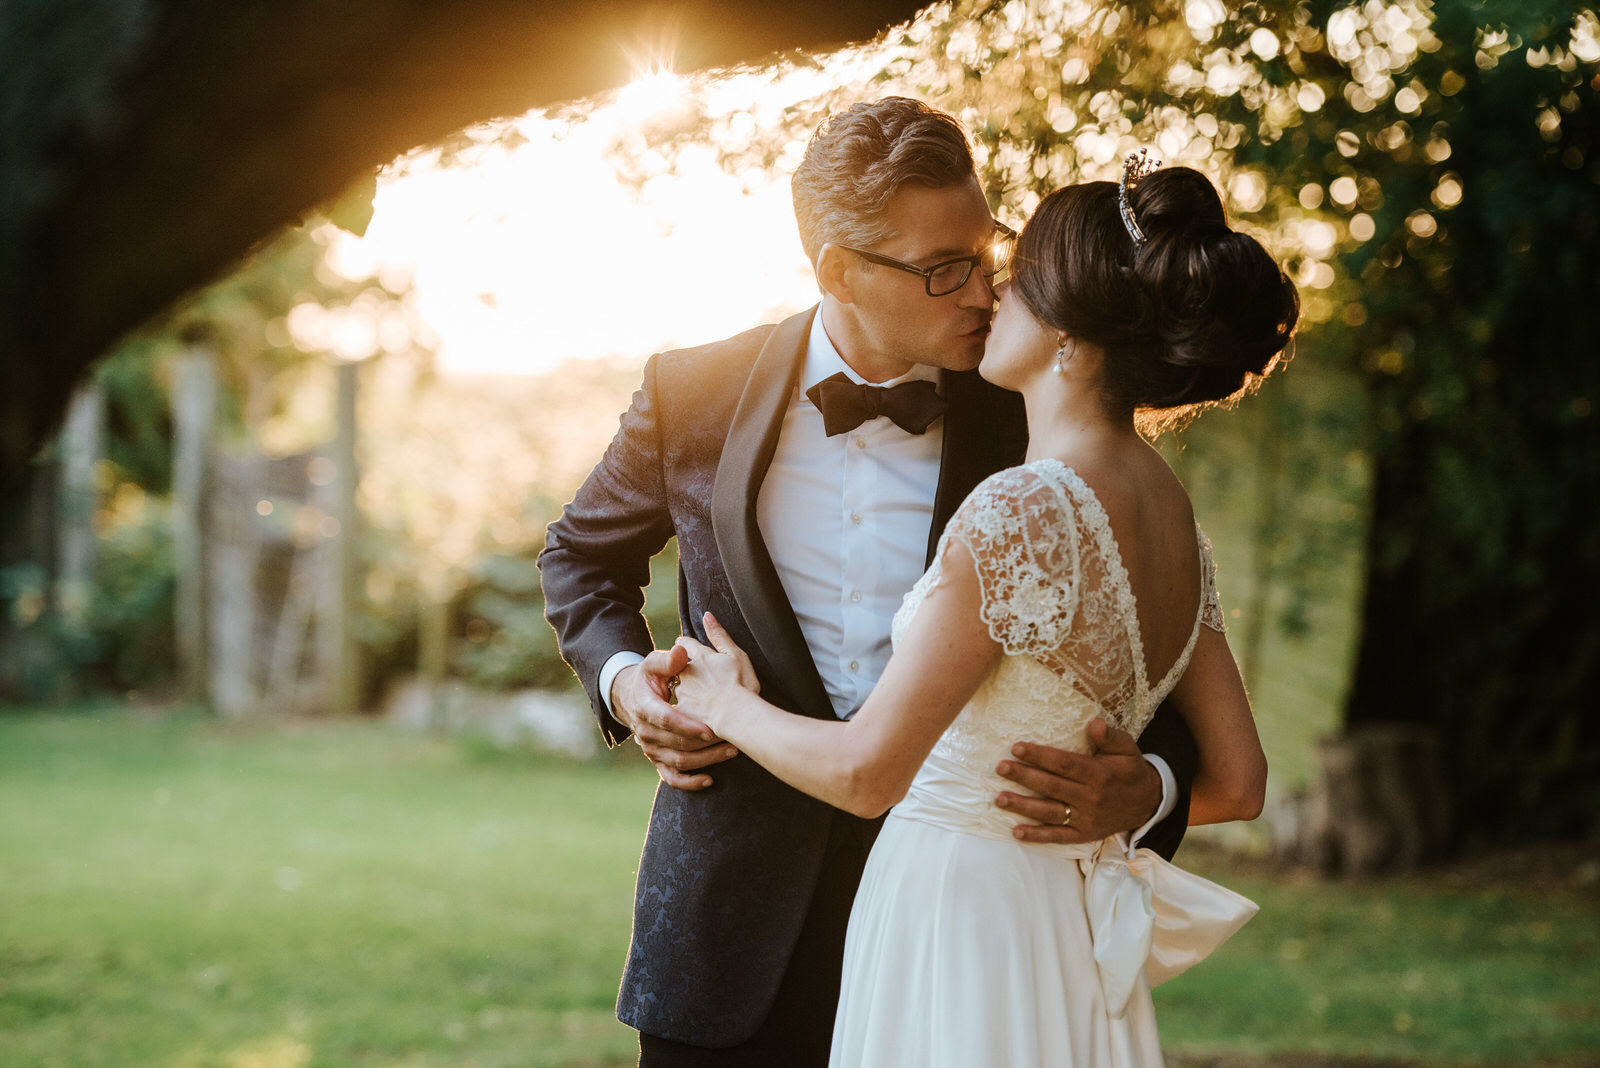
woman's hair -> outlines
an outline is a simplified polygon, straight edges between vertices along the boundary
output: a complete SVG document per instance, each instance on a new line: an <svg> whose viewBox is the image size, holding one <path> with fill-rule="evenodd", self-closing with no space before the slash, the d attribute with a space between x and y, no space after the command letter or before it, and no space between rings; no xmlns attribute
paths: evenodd
<svg viewBox="0 0 1600 1068"><path fill-rule="evenodd" d="M874 102L858 103L825 119L814 133L792 181L792 196L799 230L808 259L815 265L823 243L871 246L892 236L886 215L891 197L905 184L942 188L977 179L967 134L955 118L922 102L902 97L888 97Z"/></svg>
<svg viewBox="0 0 1600 1068"><path fill-rule="evenodd" d="M1255 238L1229 228L1219 194L1205 176L1190 168L1172 167L1148 174L1128 193L1129 206L1146 240L1137 244L1119 214L1117 183L1098 181L1058 189L1043 201L1021 234L1013 268L1013 286L1028 309L1043 323L1104 350L1103 400L1111 413L1168 412L1230 399L1260 383L1289 342L1300 311L1294 286Z"/></svg>

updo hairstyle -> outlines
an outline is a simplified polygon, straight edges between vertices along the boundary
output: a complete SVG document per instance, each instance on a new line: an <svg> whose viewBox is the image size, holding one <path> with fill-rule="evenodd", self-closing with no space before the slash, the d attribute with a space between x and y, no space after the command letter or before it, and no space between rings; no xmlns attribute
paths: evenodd
<svg viewBox="0 0 1600 1068"><path fill-rule="evenodd" d="M1137 245L1119 215L1117 183L1098 181L1061 188L1045 198L1021 234L1013 268L1013 286L1028 309L1043 323L1104 350L1103 402L1110 413L1121 417L1139 411L1165 412L1227 400L1260 383L1290 340L1300 310L1294 285L1255 239L1229 228L1219 195L1206 176L1190 168L1172 167L1147 174L1129 194L1129 203L1146 240Z"/></svg>

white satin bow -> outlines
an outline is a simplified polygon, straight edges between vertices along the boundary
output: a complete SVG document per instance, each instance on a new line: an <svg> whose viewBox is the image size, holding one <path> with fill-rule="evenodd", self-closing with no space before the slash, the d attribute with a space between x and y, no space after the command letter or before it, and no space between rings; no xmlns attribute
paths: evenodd
<svg viewBox="0 0 1600 1068"><path fill-rule="evenodd" d="M1113 1018L1122 1018L1142 972L1152 988L1175 976L1211 954L1259 910L1248 898L1170 863L1149 849L1129 850L1120 836L1104 839L1095 855L1078 861L1085 879L1085 900L1099 977L1108 1011Z"/></svg>

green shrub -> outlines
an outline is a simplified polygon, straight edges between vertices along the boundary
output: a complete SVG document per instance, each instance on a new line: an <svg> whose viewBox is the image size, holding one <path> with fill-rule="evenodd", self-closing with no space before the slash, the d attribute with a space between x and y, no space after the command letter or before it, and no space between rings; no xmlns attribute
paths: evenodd
<svg viewBox="0 0 1600 1068"><path fill-rule="evenodd" d="M149 689L171 684L176 672L175 595L176 571L169 500L152 496L131 516L111 526L101 535L92 596L89 600L86 621L93 682L99 687L120 690Z"/></svg>
<svg viewBox="0 0 1600 1068"><path fill-rule="evenodd" d="M469 583L457 600L452 666L455 673L475 685L501 690L529 687L563 688L577 683L570 669L560 657L554 632L544 618L544 604L534 552L485 555L472 569ZM674 541L651 561L651 582L646 592L645 618L658 645L670 643L679 633L676 591L678 558Z"/></svg>

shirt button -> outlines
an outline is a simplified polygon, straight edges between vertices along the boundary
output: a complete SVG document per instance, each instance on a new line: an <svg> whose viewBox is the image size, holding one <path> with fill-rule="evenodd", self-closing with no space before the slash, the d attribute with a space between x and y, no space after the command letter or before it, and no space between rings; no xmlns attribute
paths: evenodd
<svg viewBox="0 0 1600 1068"><path fill-rule="evenodd" d="M861 525L863 521L862 516L856 512L852 512L850 516L851 522L856 525Z"/></svg>
<svg viewBox="0 0 1600 1068"><path fill-rule="evenodd" d="M859 661L855 660L851 660L848 665L849 669L852 673L859 671Z"/></svg>
<svg viewBox="0 0 1600 1068"><path fill-rule="evenodd" d="M862 599L862 593L858 590L853 590L850 595L850 599L852 603L859 603Z"/></svg>
<svg viewBox="0 0 1600 1068"><path fill-rule="evenodd" d="M863 437L855 437L855 442L856 448L864 450L866 447L866 443Z"/></svg>

